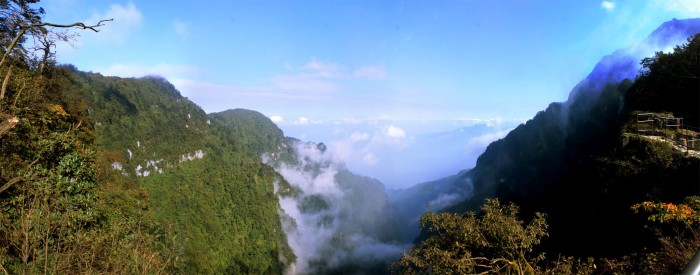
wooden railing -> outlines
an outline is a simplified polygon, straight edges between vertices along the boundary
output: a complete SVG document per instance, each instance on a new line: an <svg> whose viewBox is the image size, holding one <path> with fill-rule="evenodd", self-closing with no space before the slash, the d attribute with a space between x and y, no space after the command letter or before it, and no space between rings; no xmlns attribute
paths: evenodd
<svg viewBox="0 0 700 275"><path fill-rule="evenodd" d="M700 128L693 126L685 125L682 117L674 117L670 114L656 113L640 113L636 115L637 121L637 133L649 136L657 136L683 147L687 150L700 150Z"/></svg>

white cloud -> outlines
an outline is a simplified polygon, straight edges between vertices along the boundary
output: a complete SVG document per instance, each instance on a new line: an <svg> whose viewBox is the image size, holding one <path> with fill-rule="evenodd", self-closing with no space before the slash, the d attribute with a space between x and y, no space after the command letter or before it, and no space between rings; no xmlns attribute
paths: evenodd
<svg viewBox="0 0 700 275"><path fill-rule="evenodd" d="M274 123L280 123L284 121L284 118L281 116L274 115L269 117Z"/></svg>
<svg viewBox="0 0 700 275"><path fill-rule="evenodd" d="M329 92L334 92L339 90L339 86L332 82L324 80L314 76L305 75L291 75L274 77L269 80L276 88L286 90L292 91L307 92L318 92L322 93Z"/></svg>
<svg viewBox="0 0 700 275"><path fill-rule="evenodd" d="M314 261L322 266L335 267L347 262L367 262L399 257L402 250L407 249L409 245L398 246L393 244L386 244L376 240L374 236L380 231L369 230L360 232L355 229L358 222L370 222L363 214L367 213L365 209L378 209L385 206L384 201L364 201L360 208L349 192L354 192L352 188L341 188L335 177L344 166L338 159L328 152L322 153L313 144L299 143L294 147L299 157L298 165L291 166L283 164L274 167L290 184L300 191L298 196L290 197L280 196L279 201L281 209L280 214L289 218L281 218L282 226L287 236L289 244L297 257L295 270L304 274L314 274L320 272L314 269ZM326 207L311 211L303 211L302 201L310 196L322 199L326 202ZM340 248L330 245L332 241L339 239L343 242L344 246ZM310 165L319 168L312 171L306 169Z"/></svg>
<svg viewBox="0 0 700 275"><path fill-rule="evenodd" d="M315 57L312 57L310 61L308 63L301 67L303 69L321 72L333 72L337 70L338 70L339 66L338 64L316 59Z"/></svg>
<svg viewBox="0 0 700 275"><path fill-rule="evenodd" d="M172 22L172 27L176 34L180 36L181 38L185 39L189 37L190 36L190 32L189 27L187 23L180 21L176 20Z"/></svg>
<svg viewBox="0 0 700 275"><path fill-rule="evenodd" d="M334 124L345 124L354 125L358 125L364 122L364 120L352 118L346 118L338 121L334 121Z"/></svg>
<svg viewBox="0 0 700 275"><path fill-rule="evenodd" d="M512 129L508 129L500 131L488 133L475 137L469 140L467 147L482 147L484 148L494 141L505 137Z"/></svg>
<svg viewBox="0 0 700 275"><path fill-rule="evenodd" d="M282 65L285 69L296 72L288 74L275 76L266 79L273 87L269 88L294 92L324 93L339 92L343 90L343 81L354 79L359 80L377 80L388 79L386 71L383 65L377 65L365 66L353 71L347 70L342 65L328 61L319 59L312 57L307 63L300 67L296 67L287 62Z"/></svg>
<svg viewBox="0 0 700 275"><path fill-rule="evenodd" d="M337 140L329 142L329 151L333 153L333 154L338 160L342 161L346 161L353 157L357 151L353 146L352 143L345 140Z"/></svg>
<svg viewBox="0 0 700 275"><path fill-rule="evenodd" d="M601 3L601 7L607 11L611 11L615 9L616 4L614 2L610 1L602 1Z"/></svg>
<svg viewBox="0 0 700 275"><path fill-rule="evenodd" d="M678 13L684 17L695 17L700 16L700 0L657 0L656 4L660 6L667 11L672 12Z"/></svg>
<svg viewBox="0 0 700 275"><path fill-rule="evenodd" d="M374 165L379 161L378 158L371 153L368 153L364 155L362 159L363 163L367 164L368 165Z"/></svg>
<svg viewBox="0 0 700 275"><path fill-rule="evenodd" d="M131 77L139 77L151 75L158 75L168 79L195 74L197 72L197 68L191 66L161 63L155 65L149 66L134 64L115 64L105 68L97 68L97 71L104 75L108 76Z"/></svg>
<svg viewBox="0 0 700 275"><path fill-rule="evenodd" d="M353 77L363 79L376 80L380 80L387 79L387 76L386 71L383 65L374 65L370 66L366 66L358 69L353 73Z"/></svg>
<svg viewBox="0 0 700 275"><path fill-rule="evenodd" d="M142 14L133 3L129 3L128 5L124 6L117 4L110 5L108 9L102 13L95 13L88 19L83 22L89 24L93 24L105 19L114 19L110 22L106 22L104 26L100 28L100 32L96 34L88 32L91 39L103 43L125 43L128 37L133 30L141 25L143 18ZM83 41L89 35L84 35Z"/></svg>
<svg viewBox="0 0 700 275"><path fill-rule="evenodd" d="M485 119L474 118L466 119L456 119L454 125L459 126L465 126L484 125L489 127L498 126L505 124L509 125L514 123L519 124L527 122L530 119L516 118L508 119L504 119L500 117Z"/></svg>
<svg viewBox="0 0 700 275"><path fill-rule="evenodd" d="M294 123L300 125L305 125L309 124L309 118L305 117L299 117L297 121Z"/></svg>
<svg viewBox="0 0 700 275"><path fill-rule="evenodd" d="M351 134L350 139L352 142L356 142L363 141L369 139L369 135L370 134L366 133L355 132Z"/></svg>
<svg viewBox="0 0 700 275"><path fill-rule="evenodd" d="M395 138L404 138L406 135L404 130L394 126L392 125L387 128L387 132L386 133L388 137Z"/></svg>
<svg viewBox="0 0 700 275"><path fill-rule="evenodd" d="M439 195L436 199L432 200L428 203L429 207L433 210L440 210L457 202L464 199L464 195L459 193L444 193Z"/></svg>
<svg viewBox="0 0 700 275"><path fill-rule="evenodd" d="M101 12L96 12L92 13L91 17L80 21L88 25L93 25L98 23L99 21L112 19L113 21L103 22L103 25L97 28L100 32L95 32L87 30L80 31L72 29L66 32L76 34L78 37L69 43L58 43L56 51L59 59L76 54L78 49L102 46L112 47L125 45L134 31L135 31L141 26L143 19L143 15L133 3L124 6L117 4L110 5L108 9Z"/></svg>
<svg viewBox="0 0 700 275"><path fill-rule="evenodd" d="M200 106L207 112L213 112L226 110L235 107L250 108L263 111L275 112L290 105L315 104L319 101L325 98L317 93L303 93L296 91L285 90L270 86L247 86L229 85L200 81L193 80L187 76L181 77L166 77L182 94ZM295 124L296 120L290 120L290 122Z"/></svg>

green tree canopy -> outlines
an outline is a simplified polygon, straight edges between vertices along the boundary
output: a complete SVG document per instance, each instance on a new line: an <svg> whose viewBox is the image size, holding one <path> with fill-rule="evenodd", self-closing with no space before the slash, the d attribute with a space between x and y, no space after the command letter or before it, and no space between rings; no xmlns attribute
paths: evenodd
<svg viewBox="0 0 700 275"><path fill-rule="evenodd" d="M523 226L524 222L518 218L518 207L513 204L503 205L496 199L487 199L480 215L470 211L464 214L440 213L426 213L421 218L421 227L432 235L420 244L412 248L410 254L405 252L400 261L394 264L394 272L412 274L453 274L502 273L533 274L537 269L537 263L543 259L544 255L535 255L533 249L547 233L547 223L544 214L537 213L527 226Z"/></svg>

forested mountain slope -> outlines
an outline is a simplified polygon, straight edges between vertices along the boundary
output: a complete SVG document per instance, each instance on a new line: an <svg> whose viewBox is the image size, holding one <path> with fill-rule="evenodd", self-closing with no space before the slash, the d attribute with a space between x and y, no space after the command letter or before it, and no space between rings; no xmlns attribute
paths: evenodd
<svg viewBox="0 0 700 275"><path fill-rule="evenodd" d="M636 49L619 51L603 59L589 76L576 86L565 103L553 103L530 120L512 131L504 138L490 144L478 160L475 168L455 178L452 185L437 181L438 186L473 188L468 198L443 210L441 214L427 213L420 218L422 233L414 247L392 266L397 273L448 273L454 270L464 273L571 274L672 274L682 272L700 248L700 156L696 142L700 139L700 130L696 124L700 107L700 19L670 21L664 24ZM668 52L659 52L641 61L641 70L630 60L640 48L669 49L666 44L686 35L690 37ZM680 117L692 125L682 125Z"/></svg>
<svg viewBox="0 0 700 275"><path fill-rule="evenodd" d="M262 163L259 150L267 150L272 147L259 147L260 136L283 137L277 126L265 129L245 112L236 111L226 120L208 116L197 106L182 96L164 79L154 77L127 79L82 72L71 66L62 66L40 73L17 63L2 95L7 97L0 104L3 125L0 165L2 224L0 268L13 272L105 272L128 273L152 272L199 273L281 273L296 259L287 242L278 213L280 209L272 182L285 182L270 166ZM253 118L265 117L258 113Z"/></svg>
<svg viewBox="0 0 700 275"><path fill-rule="evenodd" d="M554 103L525 124L515 129L504 139L492 143L478 159L476 167L463 177L472 179L474 192L471 198L452 207L450 211L476 210L488 196L518 203L526 216L538 212L547 213L551 228L549 238L544 239L544 247L551 253L585 256L621 256L654 245L653 232L644 230L645 216L633 214L629 207L642 201L660 201L681 202L685 196L700 195L700 159L673 148L669 143L652 141L632 131L638 111L670 112L677 117L685 117L686 123L697 126L700 63L693 57L699 55L700 37L696 36L670 54L660 53L642 62L643 70L634 82L623 78L634 78L637 72L629 66L628 58L606 57L586 79L574 89L566 103ZM658 34L678 36L700 32L700 20L694 19L685 21L675 20L661 26L649 39L661 41L667 38Z"/></svg>
<svg viewBox="0 0 700 275"><path fill-rule="evenodd" d="M234 120L226 121L208 116L197 106L182 96L164 79L152 77L137 79L125 79L75 71L71 71L81 96L87 98L90 117L95 128L98 154L104 156L115 176L134 180L147 190L155 221L167 230L182 255L182 263L179 267L186 273L196 272L213 273L227 272L238 273L279 273L295 259L289 248L277 214L279 205L273 189L273 182L280 177L274 170L260 161L259 152L254 143L258 141L258 133L268 131L270 136L282 135L280 129L262 129L253 121L247 120L245 114L233 114Z"/></svg>
<svg viewBox="0 0 700 275"><path fill-rule="evenodd" d="M299 151L310 144L286 137L269 118L255 111L239 109L207 115L162 78L152 77L126 79L79 71L73 66L58 66L44 77L30 70L14 73L21 76L9 85L7 96L18 100L4 102L1 108L21 117L9 132L3 134L1 179L8 182L16 178L27 182L9 186L3 193L4 225L2 267L12 271L53 270L57 271L116 272L272 274L295 268L296 256L289 245L285 231L294 232L295 247L305 255L302 272L386 272L388 263L399 255L392 211L383 185L376 180L353 174L329 156L314 158L325 153L325 144L312 145L312 151ZM339 193L327 193L302 188L310 182L292 176L300 173L316 181L323 181ZM50 220L38 214L28 224L21 211L28 206L30 211L55 211ZM43 85L22 96L20 91L30 82ZM308 238L330 226L333 232L320 239ZM288 201L285 208L303 216L287 215L279 203L280 199ZM72 253L98 255L97 259L65 256ZM54 189L47 183L65 182L65 189ZM291 184L270 165L292 177ZM318 246L313 249L299 245L299 241ZM20 238L22 231L31 233L32 238ZM308 217L321 215L321 224ZM16 249L26 239L29 247ZM46 189L47 195L29 194ZM45 250L44 257L29 257ZM374 253L375 247L382 247L383 251ZM50 203L35 205L39 200ZM42 182L42 190L34 186ZM43 229L48 223L53 229Z"/></svg>
<svg viewBox="0 0 700 275"><path fill-rule="evenodd" d="M253 150L262 156L262 160L282 175L274 183L281 206L280 217L290 245L297 256L297 260L290 270L302 274L384 274L388 272L388 264L399 257L401 250L407 241L398 234L399 217L391 205L383 184L375 179L358 175L348 170L342 161L329 152L325 144L305 142L289 137L284 137L283 132L267 117L255 110L236 109L210 114L211 124L224 126L215 129L219 135Z"/></svg>
<svg viewBox="0 0 700 275"><path fill-rule="evenodd" d="M52 50L59 34L40 21L44 11L27 5L38 1L0 1L0 32L2 34L0 72L3 76L0 91L0 217L0 272L8 274L69 273L154 273L177 272L181 268L180 253L169 231L155 222L149 204L148 192L137 184L134 177L121 177L112 172L109 154L95 146L100 142L92 122L90 103L82 93L83 86L70 69L56 68ZM37 48L43 51L43 56L32 56L24 44L30 37L46 42ZM93 25L80 24L66 25L61 28L75 27L97 31L105 20Z"/></svg>

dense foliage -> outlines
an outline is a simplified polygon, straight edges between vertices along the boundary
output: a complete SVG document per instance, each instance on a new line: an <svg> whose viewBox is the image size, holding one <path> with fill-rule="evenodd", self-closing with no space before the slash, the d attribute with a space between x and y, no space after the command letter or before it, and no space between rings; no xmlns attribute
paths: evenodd
<svg viewBox="0 0 700 275"><path fill-rule="evenodd" d="M633 205L632 209L636 211L642 210L654 213L648 217L651 222L652 221L664 223L674 221L683 223L689 225L700 222L700 196L690 196L685 199L685 203L681 204L668 203L647 201Z"/></svg>
<svg viewBox="0 0 700 275"><path fill-rule="evenodd" d="M0 107L0 258L0 273L210 273L261 274L280 273L296 259L289 247L278 217L279 207L272 182L281 179L274 170L260 161L260 152L250 144L262 133L282 140L281 130L260 113L250 112L212 119L162 78L123 79L82 72L71 66L54 67L52 45L67 37L46 28L41 18L44 10L32 7L38 0L0 1L0 26L2 49ZM43 56L30 56L23 46L27 35L42 42L45 49Z"/></svg>
<svg viewBox="0 0 700 275"><path fill-rule="evenodd" d="M698 109L698 102L700 102L700 94L698 90L700 86L700 41L700 37L696 35L688 40L687 44L676 46L673 51L668 53L658 52L655 56L643 59L641 63L643 68L634 85L633 92L628 93L625 98L625 107L629 110L669 112L684 119L685 123L700 128L700 119Z"/></svg>
<svg viewBox="0 0 700 275"><path fill-rule="evenodd" d="M262 163L257 152L249 148L249 142L257 140L256 134L267 129L270 135L282 139L281 133L271 121L259 113L245 113L244 119L236 116L211 118L194 104L179 94L172 85L160 78L124 79L74 71L73 75L78 79L80 95L89 100L90 115L94 122L98 147L109 159L111 172L117 177L135 181L147 191L155 222L167 231L181 257L177 269L186 273L198 272L211 273L229 272L234 273L280 273L286 265L294 261L294 256L288 246L277 213L278 205L272 183L279 177L273 169ZM274 128L257 128L265 121Z"/></svg>
<svg viewBox="0 0 700 275"><path fill-rule="evenodd" d="M258 155L265 153L280 151L279 145L283 143L284 136L282 132L274 123L270 123L270 119L263 115L255 111L242 109L236 109L217 113L213 113L208 116L215 122L220 124L220 135L230 143L238 143L243 145Z"/></svg>
<svg viewBox="0 0 700 275"><path fill-rule="evenodd" d="M0 273L201 273L266 274L283 273L295 260L279 217L293 223L280 207L278 197L297 199L300 213L320 216L318 227L337 226L323 252L352 251L360 246L352 239L361 236L383 244L402 240L392 209L381 183L336 167L331 180L343 195L335 196L307 191L286 181L271 167L261 162L261 155L271 166L297 169L314 179L331 165L299 158L293 148L298 141L284 137L280 129L260 112L239 109L208 115L160 77L125 79L82 72L71 66L55 67L51 50L56 40L66 39L41 26L43 10L31 7L38 0L0 0L0 82ZM491 272L526 273L617 272L676 273L700 246L698 189L700 160L663 141L656 141L629 131L635 112L663 112L684 117L687 124L699 126L700 36L696 36L670 53L659 53L642 61L643 71L636 80L583 86L568 103L555 103L503 139L490 145L474 169L443 181L440 186L462 185L473 182L473 197L449 210L459 212L481 208L481 214L427 214L420 219L427 238L402 258L395 271L412 273ZM361 262L355 254L357 261L334 265L321 256L309 264L319 272L377 272L386 262ZM43 56L31 56L24 47L25 36L36 36L43 45ZM541 254L592 257L596 260L561 256L549 263ZM439 194L426 185L415 190ZM501 205L493 196L518 204ZM315 151L322 156L326 145L318 144ZM522 219L532 221L523 227Z"/></svg>
<svg viewBox="0 0 700 275"><path fill-rule="evenodd" d="M18 181L2 193L3 242L2 265L9 271L73 271L146 272L159 271L255 273L280 273L294 258L279 223L277 199L273 192L272 182L279 176L247 148L226 142L214 135L208 135L207 118L200 109L173 92L172 86L159 79L127 80L78 72L68 68L59 68L51 79L41 79L30 71L14 72L15 80L25 83L10 83L7 96L18 101L8 110L20 117L18 125L3 137L0 175L3 182ZM60 81L45 91L40 88L26 87L28 83L42 83ZM198 120L186 121L192 114L198 115ZM203 153L201 160L195 154L198 149ZM23 87L24 95L13 87ZM190 125L179 123L179 119Z"/></svg>
<svg viewBox="0 0 700 275"><path fill-rule="evenodd" d="M499 200L489 200L481 207L482 212L478 217L473 211L463 214L441 213L443 214L427 213L421 217L421 227L433 234L420 244L411 249L410 254L404 253L400 261L395 264L397 272L403 274L470 274L493 273L522 274L533 274L538 268L537 263L543 259L545 255L538 255L533 252L535 246L539 244L542 237L547 236L547 224L544 215L538 213L527 226L523 226L523 222L518 217L518 207L513 204L501 205Z"/></svg>
<svg viewBox="0 0 700 275"><path fill-rule="evenodd" d="M70 74L61 68L48 70L41 74L12 57L9 66L0 68L3 75L12 75L5 80L4 98L0 103L0 110L4 124L16 119L17 123L0 135L0 181L2 185L0 196L0 271L12 273L36 273L113 272L117 273L160 272L172 266L175 258L168 255L168 249L159 250L155 240L161 237L151 223L146 198L139 187L112 180L101 166L95 144L94 130L90 125L85 103L71 92L75 87ZM136 202L144 202L141 207ZM127 201L133 204L120 204Z"/></svg>

